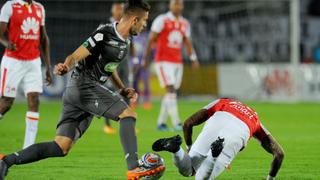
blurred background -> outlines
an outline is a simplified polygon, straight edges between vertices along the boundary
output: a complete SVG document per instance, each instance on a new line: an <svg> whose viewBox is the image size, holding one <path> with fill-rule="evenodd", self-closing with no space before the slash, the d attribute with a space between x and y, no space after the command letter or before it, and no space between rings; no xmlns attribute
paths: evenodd
<svg viewBox="0 0 320 180"><path fill-rule="evenodd" d="M315 101L320 100L320 69L318 65L320 61L320 2L316 0L214 0L191 1L186 0L183 15L189 20L192 27L192 40L201 65L200 69L194 70L190 68L190 60L185 56L184 74L183 82L178 94L182 97L205 97L209 96L222 97L233 97L247 100L286 101L290 102L301 101ZM65 57L81 44L100 24L106 22L111 15L110 10L112 1L102 0L39 0L44 6L46 10L46 25L51 44L51 52L52 64L63 62ZM153 0L148 2L152 5L148 26L142 36L147 36L152 22L156 16L169 10L167 1ZM54 85L45 88L44 98L61 97L67 79L55 78ZM155 75L151 75L150 80L152 97L160 97L163 92ZM137 53L142 53L143 47L136 42ZM1 55L4 47L0 47ZM0 1L1 7L5 1Z"/></svg>

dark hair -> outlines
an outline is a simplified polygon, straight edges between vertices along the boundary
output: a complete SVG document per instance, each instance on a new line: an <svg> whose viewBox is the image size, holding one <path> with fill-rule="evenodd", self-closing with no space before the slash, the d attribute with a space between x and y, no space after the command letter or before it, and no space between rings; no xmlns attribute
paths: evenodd
<svg viewBox="0 0 320 180"><path fill-rule="evenodd" d="M146 2L143 0L128 0L125 6L124 10L124 14L131 15L131 14L135 14L142 10L143 11L149 12L150 10L150 5Z"/></svg>

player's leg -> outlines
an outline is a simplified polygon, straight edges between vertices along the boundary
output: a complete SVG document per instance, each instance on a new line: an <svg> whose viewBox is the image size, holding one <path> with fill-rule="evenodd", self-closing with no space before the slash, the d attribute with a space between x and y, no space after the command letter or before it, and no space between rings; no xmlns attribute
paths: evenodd
<svg viewBox="0 0 320 180"><path fill-rule="evenodd" d="M143 84L143 89L144 87L143 94L143 99L144 105L144 109L150 109L152 108L152 104L150 98L150 86L149 82L150 80L149 71L147 70L143 70L142 68L141 73L141 77Z"/></svg>
<svg viewBox="0 0 320 180"><path fill-rule="evenodd" d="M160 111L157 122L158 130L162 130L166 131L169 130L166 124L166 121L168 116L169 106L168 108L169 97L167 92L163 97L161 102L161 106ZM169 79L167 79L171 76L167 76L169 71L172 71L172 69L168 69L168 67L166 67L166 63L164 62L159 62L155 63L155 68L157 76L159 80L160 84L161 87L166 88L166 92L167 90L167 86L169 86ZM170 73L173 74L173 73L174 72Z"/></svg>
<svg viewBox="0 0 320 180"><path fill-rule="evenodd" d="M171 97L169 102L168 102L170 107L169 110L169 114L171 117L173 125L175 130L182 130L182 128L180 120L178 111L177 98L177 91L180 87L182 79L183 72L183 68L182 64L174 64L174 63L169 66L172 66L174 73L172 77L174 84L173 82L173 87L170 87L170 91L167 92L169 92Z"/></svg>
<svg viewBox="0 0 320 180"><path fill-rule="evenodd" d="M20 61L17 60L6 56L3 56L1 64L1 69L0 94L1 98L0 99L0 119L9 111L12 106L17 93L18 86L22 79L26 71Z"/></svg>
<svg viewBox="0 0 320 180"><path fill-rule="evenodd" d="M38 130L39 116L40 118L39 109L40 102L39 99L40 93L42 93L43 89L42 75L41 68L41 62L40 58L28 62L24 62L24 66L27 70L24 77L23 78L23 89L28 101L28 111L26 112L25 121L26 123L25 136L23 148L25 148L35 143L36 135Z"/></svg>
<svg viewBox="0 0 320 180"><path fill-rule="evenodd" d="M179 135L168 138L163 138L158 140L153 143L152 148L155 152L162 151L167 151L172 153L173 155L173 160L174 164L178 169L180 174L187 177L193 175L194 173L194 165L199 164L201 164L202 160L205 159L205 156L201 156L200 154L195 152L190 154L189 152L189 154L184 151L181 146L182 142L182 138Z"/></svg>
<svg viewBox="0 0 320 180"><path fill-rule="evenodd" d="M54 140L52 141L34 144L24 149L14 153L5 156L0 162L0 180L1 178L1 174L6 174L7 169L14 165L28 164L33 162L52 157L62 157L66 156L72 147L79 138L84 134L86 130L89 126L92 120L93 116L89 113L85 112L69 103L64 102L61 118L57 126L56 136Z"/></svg>

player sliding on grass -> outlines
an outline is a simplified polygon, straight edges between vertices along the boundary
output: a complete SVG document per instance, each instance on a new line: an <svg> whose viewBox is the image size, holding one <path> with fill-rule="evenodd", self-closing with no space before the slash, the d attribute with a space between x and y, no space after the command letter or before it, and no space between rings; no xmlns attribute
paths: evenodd
<svg viewBox="0 0 320 180"><path fill-rule="evenodd" d="M187 153L180 147L182 140L180 136L171 137L157 140L152 147L154 151L168 151L173 153L174 163L177 167L183 176L191 176L195 175L195 179L199 180L210 179L214 179L222 173L224 169L228 166L240 150L241 150L245 147L248 141L252 136L261 142L262 147L268 152L273 154L273 159L267 180L274 180L284 158L284 153L282 148L260 122L256 112L249 107L237 101L230 99L219 99L209 104L194 114L185 121L183 128L184 136L189 152ZM192 128L203 123L206 122L201 132L192 146Z"/></svg>
<svg viewBox="0 0 320 180"><path fill-rule="evenodd" d="M136 113L131 109L121 96L109 90L102 85L110 76L117 87L121 89L120 94L125 97L132 99L136 98L134 89L124 87L115 70L119 64L126 56L130 42L129 36L139 34L146 25L148 17L150 6L141 0L130 0L125 9L124 14L119 23L107 24L96 30L77 50L67 57L64 63L56 65L54 74L63 75L67 73L74 67L69 83L64 93L63 102L63 108L60 121L57 126L56 137L53 141L35 144L23 150L4 156L0 162L0 180L4 179L8 169L13 165L19 165L33 162L50 157L61 157L66 156L79 137L83 135L90 124L94 115L101 117L110 118L120 122L120 137L127 163L128 170L127 175L128 179L138 179L143 176L157 174L163 170L165 166L158 166L154 168L146 168L138 165L137 142L135 130Z"/></svg>

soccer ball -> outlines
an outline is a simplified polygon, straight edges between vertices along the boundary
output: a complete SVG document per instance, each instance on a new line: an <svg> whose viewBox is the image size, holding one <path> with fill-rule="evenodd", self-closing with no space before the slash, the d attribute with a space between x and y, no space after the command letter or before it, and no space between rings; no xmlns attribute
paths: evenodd
<svg viewBox="0 0 320 180"><path fill-rule="evenodd" d="M147 168L154 168L160 165L163 165L164 167L164 162L163 157L162 159L160 155L154 153L148 152L143 155L139 161L139 164ZM164 172L164 169L163 171L155 175L150 176L146 176L141 179L150 180L156 180L161 178Z"/></svg>

